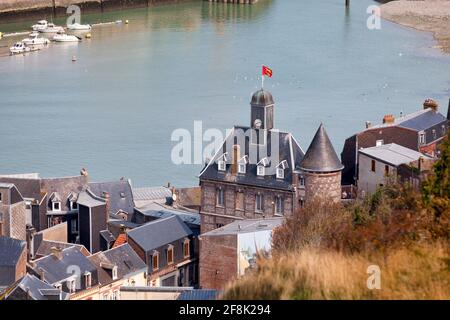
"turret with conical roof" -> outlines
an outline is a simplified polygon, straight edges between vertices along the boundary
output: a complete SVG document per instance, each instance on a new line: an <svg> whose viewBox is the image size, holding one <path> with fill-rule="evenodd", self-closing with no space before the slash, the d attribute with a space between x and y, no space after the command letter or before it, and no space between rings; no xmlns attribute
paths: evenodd
<svg viewBox="0 0 450 320"><path fill-rule="evenodd" d="M327 134L323 124L321 124L316 133L300 165L301 169L305 171L322 173L340 171L344 168L339 159Z"/></svg>
<svg viewBox="0 0 450 320"><path fill-rule="evenodd" d="M300 169L304 178L305 196L305 201L307 202L318 198L327 201L339 202L341 198L341 172L344 167L340 161L326 132L322 123L316 133L305 155L300 164Z"/></svg>

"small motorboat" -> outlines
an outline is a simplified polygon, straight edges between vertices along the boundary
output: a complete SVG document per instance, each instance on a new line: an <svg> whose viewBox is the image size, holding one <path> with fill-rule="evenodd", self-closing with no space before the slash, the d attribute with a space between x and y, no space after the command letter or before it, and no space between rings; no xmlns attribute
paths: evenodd
<svg viewBox="0 0 450 320"><path fill-rule="evenodd" d="M37 24L33 25L32 27L33 31L38 31L40 32L48 27L48 23L47 20L40 20L42 21L38 21Z"/></svg>
<svg viewBox="0 0 450 320"><path fill-rule="evenodd" d="M28 38L23 39L22 42L23 43L26 45L46 45L50 43L50 40L49 40L45 38L39 38L39 34L38 32L34 32L30 34Z"/></svg>
<svg viewBox="0 0 450 320"><path fill-rule="evenodd" d="M74 35L70 35L63 33L58 33L53 37L53 41L58 42L77 42L81 41L81 38Z"/></svg>
<svg viewBox="0 0 450 320"><path fill-rule="evenodd" d="M45 29L41 30L39 30L39 32L46 33L53 33L64 32L64 28L60 26L56 26L55 24L51 23L49 23Z"/></svg>
<svg viewBox="0 0 450 320"><path fill-rule="evenodd" d="M87 24L83 25L84 24L75 23L74 24L68 25L67 24L67 28L70 30L81 31L88 31L92 29L91 25Z"/></svg>
<svg viewBox="0 0 450 320"><path fill-rule="evenodd" d="M19 54L29 52L31 51L31 48L27 47L24 43L20 42L18 42L13 45L15 46L10 47L10 53L13 54Z"/></svg>

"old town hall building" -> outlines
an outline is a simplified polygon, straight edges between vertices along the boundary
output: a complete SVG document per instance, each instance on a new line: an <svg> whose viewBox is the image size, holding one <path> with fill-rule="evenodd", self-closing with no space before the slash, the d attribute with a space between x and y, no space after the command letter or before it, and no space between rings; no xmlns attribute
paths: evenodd
<svg viewBox="0 0 450 320"><path fill-rule="evenodd" d="M306 202L318 197L333 201L341 201L341 172L343 168L323 126L320 126L310 146L305 154L297 141L291 133L280 131L274 128L274 101L270 92L262 89L252 95L251 104L251 127L235 126L225 140L219 150L200 173L202 233L221 227L236 220L261 218L277 216L289 216Z"/></svg>

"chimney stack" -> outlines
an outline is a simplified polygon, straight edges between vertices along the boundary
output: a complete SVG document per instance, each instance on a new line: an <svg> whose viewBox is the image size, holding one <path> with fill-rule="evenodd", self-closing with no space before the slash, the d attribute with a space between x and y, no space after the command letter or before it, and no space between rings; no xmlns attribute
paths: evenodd
<svg viewBox="0 0 450 320"><path fill-rule="evenodd" d="M429 98L425 100L423 104L423 108L426 109L430 108L434 110L436 113L438 110L438 103L434 100L430 98Z"/></svg>
<svg viewBox="0 0 450 320"><path fill-rule="evenodd" d="M59 260L63 259L62 258L62 249L58 247L51 247L51 254Z"/></svg>
<svg viewBox="0 0 450 320"><path fill-rule="evenodd" d="M390 114L383 116L383 124L391 124L395 122L395 118L394 115Z"/></svg>
<svg viewBox="0 0 450 320"><path fill-rule="evenodd" d="M80 175L83 176L88 176L89 175L87 170L84 168L82 168L80 172Z"/></svg>
<svg viewBox="0 0 450 320"><path fill-rule="evenodd" d="M238 162L240 159L240 146L238 145L233 145L232 159L232 163L231 170L232 175L236 175L238 171Z"/></svg>
<svg viewBox="0 0 450 320"><path fill-rule="evenodd" d="M109 193L104 191L102 194L102 198L105 200L106 204L106 214L108 218L110 211L110 195Z"/></svg>

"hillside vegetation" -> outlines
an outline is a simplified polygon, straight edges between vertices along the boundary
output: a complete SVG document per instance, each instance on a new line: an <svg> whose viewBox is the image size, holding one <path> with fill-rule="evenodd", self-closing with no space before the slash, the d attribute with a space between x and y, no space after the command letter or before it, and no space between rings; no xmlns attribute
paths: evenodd
<svg viewBox="0 0 450 320"><path fill-rule="evenodd" d="M450 185L449 181L450 143L448 137L442 145L442 158L434 165L434 173L424 182L420 191L415 191L407 184L394 184L381 188L373 195L350 205L345 206L318 202L309 204L287 220L273 235L273 256L269 258L261 255L256 268L247 275L231 284L225 292L224 299L450 299ZM373 268L380 268L380 289L369 289Z"/></svg>

